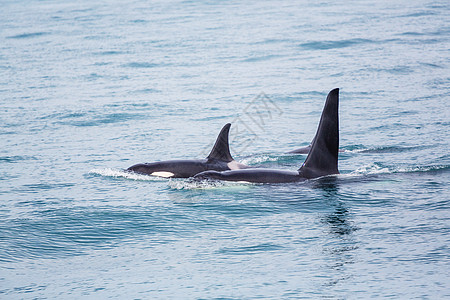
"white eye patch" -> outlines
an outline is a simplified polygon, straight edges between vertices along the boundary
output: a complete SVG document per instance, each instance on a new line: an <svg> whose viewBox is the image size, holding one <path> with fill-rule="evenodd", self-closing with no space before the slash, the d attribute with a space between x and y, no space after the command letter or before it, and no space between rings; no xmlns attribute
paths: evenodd
<svg viewBox="0 0 450 300"><path fill-rule="evenodd" d="M154 172L149 175L154 176L155 176L167 178L171 177L175 174L174 173L162 171L158 172Z"/></svg>

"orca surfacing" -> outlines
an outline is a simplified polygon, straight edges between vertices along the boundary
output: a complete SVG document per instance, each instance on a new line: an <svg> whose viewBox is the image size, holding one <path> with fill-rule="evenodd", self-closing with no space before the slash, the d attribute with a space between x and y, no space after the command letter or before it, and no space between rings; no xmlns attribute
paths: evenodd
<svg viewBox="0 0 450 300"><path fill-rule="evenodd" d="M214 146L211 152L206 159L188 160L172 160L149 163L136 164L128 168L127 171L131 171L136 173L149 175L168 178L187 178L208 170L212 170L221 171L242 169L248 167L234 160L230 153L228 136L231 124L227 123L222 129L218 136Z"/></svg>
<svg viewBox="0 0 450 300"><path fill-rule="evenodd" d="M316 134L311 145L311 148L305 161L298 171L292 171L271 169L249 168L241 170L234 170L218 172L219 171L205 171L194 176L195 179L201 180L206 179L230 181L240 181L256 183L280 183L297 182L329 175L338 174L339 130L338 110L339 100L339 89L337 88L329 92L324 107Z"/></svg>

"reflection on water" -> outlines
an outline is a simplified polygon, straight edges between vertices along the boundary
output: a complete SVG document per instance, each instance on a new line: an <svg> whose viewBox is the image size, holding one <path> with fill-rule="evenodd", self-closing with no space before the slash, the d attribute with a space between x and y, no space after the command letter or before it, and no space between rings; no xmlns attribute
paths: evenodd
<svg viewBox="0 0 450 300"><path fill-rule="evenodd" d="M323 195L332 209L332 211L324 215L320 221L328 227L329 237L328 242L324 245L323 250L326 263L324 267L328 272L329 276L323 286L335 286L341 282L350 279L351 275L347 267L355 262L355 255L354 250L358 249L358 245L354 238L353 233L357 228L353 225L352 216L345 204L339 197L339 185L337 177L328 177L317 180L314 188L323 189Z"/></svg>

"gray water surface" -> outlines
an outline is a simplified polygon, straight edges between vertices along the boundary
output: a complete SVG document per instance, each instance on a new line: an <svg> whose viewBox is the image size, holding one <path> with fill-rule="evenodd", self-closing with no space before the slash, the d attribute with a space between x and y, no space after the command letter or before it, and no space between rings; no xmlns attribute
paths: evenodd
<svg viewBox="0 0 450 300"><path fill-rule="evenodd" d="M450 7L447 1L325 1L314 3L303 1L70 1L2 1L0 20L0 299L103 299L365 299L369 298L420 299L450 298L450 201L449 109L450 93ZM188 179L165 179L125 173L121 170L140 162L205 157L224 123L232 122L231 146L234 159L253 166L298 170L306 156L284 154L309 143L314 135L327 92L340 87L340 147L346 151L339 155L341 175L297 184L196 183Z"/></svg>

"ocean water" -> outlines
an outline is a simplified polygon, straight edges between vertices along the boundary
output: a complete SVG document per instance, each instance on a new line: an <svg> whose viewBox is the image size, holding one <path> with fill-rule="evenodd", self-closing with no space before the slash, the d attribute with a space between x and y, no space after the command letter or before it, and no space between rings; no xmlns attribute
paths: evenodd
<svg viewBox="0 0 450 300"><path fill-rule="evenodd" d="M354 299L381 298L408 299L450 299L450 108L450 6L448 1L140 1L18 1L2 0L0 14L0 299ZM340 147L346 151L339 155L341 175L294 184L199 183L188 179L166 179L123 173L123 169L140 162L206 157L222 125L232 121L231 146L235 160L257 167L297 170L306 156L285 153L309 143L315 132L327 92L340 87Z"/></svg>

